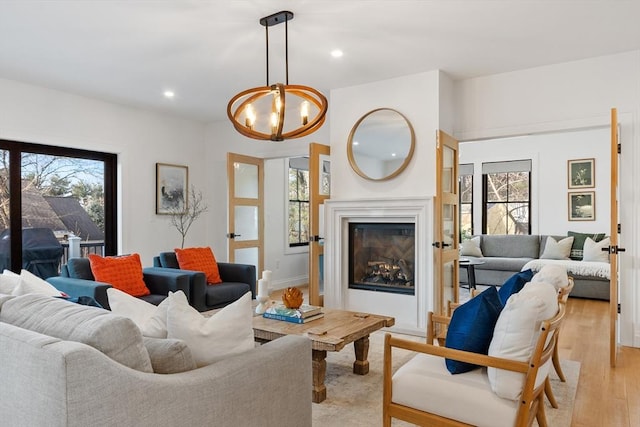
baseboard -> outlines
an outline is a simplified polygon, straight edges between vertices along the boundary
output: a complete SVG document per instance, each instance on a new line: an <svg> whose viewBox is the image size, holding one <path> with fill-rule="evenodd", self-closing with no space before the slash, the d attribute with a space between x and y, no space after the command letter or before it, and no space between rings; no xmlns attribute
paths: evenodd
<svg viewBox="0 0 640 427"><path fill-rule="evenodd" d="M271 292L279 290L288 288L288 287L308 285L309 279L307 274L303 276L299 276L278 281L272 281L269 291Z"/></svg>

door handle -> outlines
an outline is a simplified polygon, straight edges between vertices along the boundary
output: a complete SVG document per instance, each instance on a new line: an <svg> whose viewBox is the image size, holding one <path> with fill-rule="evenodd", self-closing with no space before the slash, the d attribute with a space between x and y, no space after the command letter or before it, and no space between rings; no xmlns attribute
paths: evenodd
<svg viewBox="0 0 640 427"><path fill-rule="evenodd" d="M600 249L611 254L617 254L621 252L625 252L626 250L627 249L623 248L616 246L610 246L608 247Z"/></svg>
<svg viewBox="0 0 640 427"><path fill-rule="evenodd" d="M241 237L241 235L240 234L236 234L232 232L226 235L227 238L234 239L236 237Z"/></svg>

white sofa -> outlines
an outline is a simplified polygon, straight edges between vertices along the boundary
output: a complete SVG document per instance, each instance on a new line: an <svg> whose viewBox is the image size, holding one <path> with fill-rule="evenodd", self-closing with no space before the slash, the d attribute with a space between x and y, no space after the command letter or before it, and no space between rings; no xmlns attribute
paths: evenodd
<svg viewBox="0 0 640 427"><path fill-rule="evenodd" d="M72 427L99 426L249 426L311 426L311 341L301 337L284 337L243 353L200 368L169 374L154 373L155 365L139 330L131 320L98 308L82 306L51 297L32 294L14 297L0 295L0 424L13 427L30 426ZM182 348L174 339L167 347L171 349ZM54 313L64 311L63 321ZM174 354L166 357L182 363Z"/></svg>

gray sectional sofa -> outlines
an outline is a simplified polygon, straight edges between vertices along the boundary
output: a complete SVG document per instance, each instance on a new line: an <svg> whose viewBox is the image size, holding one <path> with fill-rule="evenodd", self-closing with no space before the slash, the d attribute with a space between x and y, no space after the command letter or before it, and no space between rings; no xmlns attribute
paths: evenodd
<svg viewBox="0 0 640 427"><path fill-rule="evenodd" d="M544 251L547 235L477 235L480 239L480 249L483 256L477 257L462 255L463 258L475 259L483 263L475 266L476 285L483 285L500 286L515 273L520 271L530 261L539 259ZM583 276L569 273L574 279L575 286L570 296L577 297L609 300L609 279L595 276ZM467 282L467 268L460 267L460 282ZM568 267L580 262L568 260L564 263ZM558 241L568 236L551 236Z"/></svg>
<svg viewBox="0 0 640 427"><path fill-rule="evenodd" d="M132 321L100 308L82 306L52 297L31 294L16 297L0 294L0 425L16 427L49 426L53 427L118 426L152 427L195 426L273 426L290 427L311 426L311 343L305 337L287 336L207 366L182 371L184 358L176 357L175 350L181 340L157 339L152 347ZM164 361L164 369L182 367L175 373L158 373L159 361ZM166 341L169 346L156 346ZM167 354L158 354L165 347Z"/></svg>

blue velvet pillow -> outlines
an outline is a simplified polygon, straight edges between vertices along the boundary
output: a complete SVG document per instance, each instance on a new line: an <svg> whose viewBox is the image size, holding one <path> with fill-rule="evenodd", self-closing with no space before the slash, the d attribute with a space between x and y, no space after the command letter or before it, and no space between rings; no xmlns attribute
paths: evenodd
<svg viewBox="0 0 640 427"><path fill-rule="evenodd" d="M493 335L493 331L499 315L503 307L495 287L490 287L477 296L455 309L446 335L445 346L449 348L484 354L488 354L488 349ZM446 359L447 368L453 375L470 371L479 366L469 363Z"/></svg>
<svg viewBox="0 0 640 427"><path fill-rule="evenodd" d="M515 274L508 279L500 288L498 292L502 305L504 306L511 295L519 292L523 288L525 284L531 281L534 275L532 270L528 269Z"/></svg>

